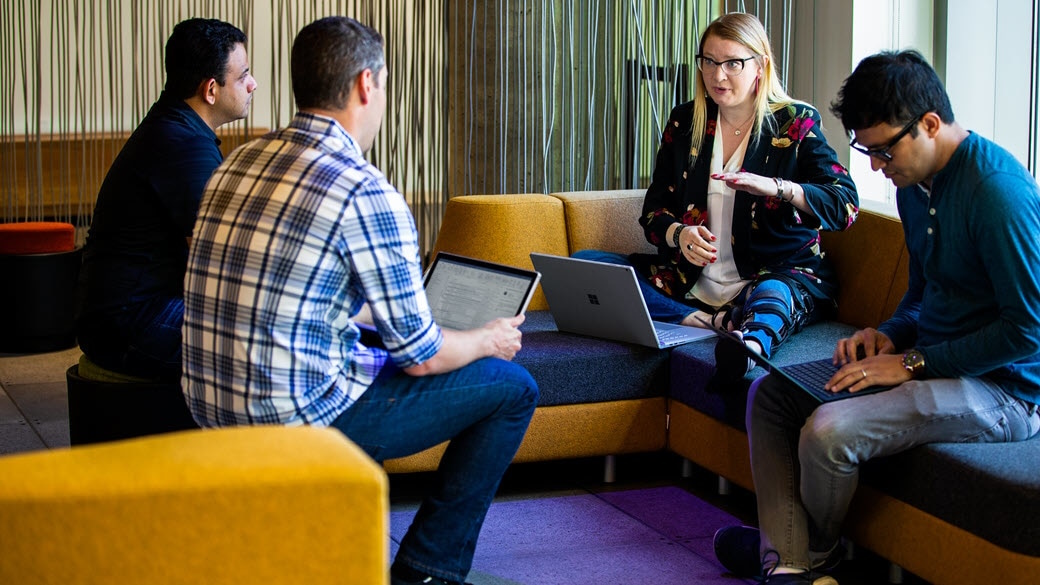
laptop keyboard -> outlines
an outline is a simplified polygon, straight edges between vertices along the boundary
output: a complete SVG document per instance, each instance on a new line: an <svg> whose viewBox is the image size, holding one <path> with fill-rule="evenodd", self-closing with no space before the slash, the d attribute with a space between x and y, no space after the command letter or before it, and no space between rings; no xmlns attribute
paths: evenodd
<svg viewBox="0 0 1040 585"><path fill-rule="evenodd" d="M660 327L655 327L659 341L663 343L666 343L683 339L688 336L687 332L681 329Z"/></svg>
<svg viewBox="0 0 1040 585"><path fill-rule="evenodd" d="M783 370L809 388L823 388L837 370L839 368L833 364L831 358L827 358L815 361L783 366Z"/></svg>

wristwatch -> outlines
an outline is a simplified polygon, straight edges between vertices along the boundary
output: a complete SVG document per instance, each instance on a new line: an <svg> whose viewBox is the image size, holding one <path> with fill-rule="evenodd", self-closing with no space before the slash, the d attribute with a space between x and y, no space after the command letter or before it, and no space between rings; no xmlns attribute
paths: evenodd
<svg viewBox="0 0 1040 585"><path fill-rule="evenodd" d="M910 374L912 379L918 378L924 371L925 365L924 355L918 349L910 349L903 354L902 359L902 365Z"/></svg>

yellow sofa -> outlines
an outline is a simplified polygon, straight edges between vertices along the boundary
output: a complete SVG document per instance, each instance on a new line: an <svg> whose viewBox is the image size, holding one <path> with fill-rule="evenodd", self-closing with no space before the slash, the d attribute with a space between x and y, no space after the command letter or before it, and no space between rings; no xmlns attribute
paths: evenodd
<svg viewBox="0 0 1040 585"><path fill-rule="evenodd" d="M388 583L389 532L388 480L383 470L341 433L330 429L271 426L214 430L194 430L80 447L0 457L0 583L74 585L101 584L279 584Z"/></svg>
<svg viewBox="0 0 1040 585"><path fill-rule="evenodd" d="M731 405L730 422L677 397L674 390L659 397L538 407L515 460L519 462L668 449L745 488L752 489L746 432L732 418L742 419L743 404ZM622 252L650 250L637 223L644 194L642 190L456 197L449 202L433 254L441 250L531 269L530 251L564 255L590 248ZM858 544L933 583L954 585L999 583L1021 585L1035 583L1040 571L1040 555L1024 554L997 544L1000 538L967 530L912 503L906 493L886 485L882 468L881 479L860 487L847 523L847 535ZM838 271L841 289L835 327L875 326L892 313L906 289L908 257L899 220L881 213L862 211L856 224L847 232L823 234L823 247ZM937 489L976 493L990 482L1009 489L1009 494L1036 507L1038 497L1029 489L1029 478L1012 477L1005 483L1000 466L970 470L987 452L963 454L942 446L919 448L889 475L912 475L922 467L943 465ZM384 462L389 473L435 469L443 445L413 456ZM672 351L671 384L692 384L680 364L696 359L694 344ZM1018 526L1034 524L1015 509L998 509L992 510L997 519L1018 519ZM1034 458L1040 447L1039 440L1012 446ZM928 479L915 478L914 488L929 500ZM544 296L535 295L528 313L547 309ZM968 467L952 477L941 477L947 470ZM960 502L954 501L954 512L946 514L957 517ZM1031 540L1028 533L1013 538Z"/></svg>
<svg viewBox="0 0 1040 585"><path fill-rule="evenodd" d="M532 194L463 196L449 201L432 255L444 251L532 269L529 252L565 255L580 249L595 248L617 251L651 250L634 218L640 213L643 192L631 190L557 193L552 195ZM667 402L662 392L660 396L642 399L538 407L515 458L515 462L536 461L655 451L665 448L667 439ZM434 470L447 444L408 457L383 462L387 471L393 473ZM543 311L549 308L540 289L532 299L528 311Z"/></svg>

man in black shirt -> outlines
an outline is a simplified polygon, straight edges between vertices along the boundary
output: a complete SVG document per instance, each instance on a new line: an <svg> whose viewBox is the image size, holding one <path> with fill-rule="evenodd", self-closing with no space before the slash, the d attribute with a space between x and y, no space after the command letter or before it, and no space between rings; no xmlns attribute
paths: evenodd
<svg viewBox="0 0 1040 585"><path fill-rule="evenodd" d="M161 380L179 380L181 369L181 326L183 318L183 285L188 249L203 187L222 159L215 128L246 116L257 84L249 69L245 47L246 35L233 25L217 20L196 18L177 23L165 47L166 88L114 161L100 189L84 252L79 293L78 340L84 355L100 367L130 376Z"/></svg>

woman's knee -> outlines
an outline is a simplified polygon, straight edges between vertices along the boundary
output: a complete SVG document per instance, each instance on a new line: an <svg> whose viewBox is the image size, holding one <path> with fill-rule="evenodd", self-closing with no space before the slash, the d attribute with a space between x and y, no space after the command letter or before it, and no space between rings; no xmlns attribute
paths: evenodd
<svg viewBox="0 0 1040 585"><path fill-rule="evenodd" d="M747 331L759 331L769 335L771 343L781 343L792 331L795 320L796 307L794 299L794 292L788 284L776 279L768 279L757 283L748 291L742 309L743 316L741 327Z"/></svg>

